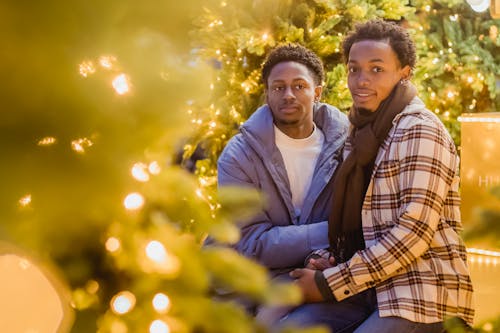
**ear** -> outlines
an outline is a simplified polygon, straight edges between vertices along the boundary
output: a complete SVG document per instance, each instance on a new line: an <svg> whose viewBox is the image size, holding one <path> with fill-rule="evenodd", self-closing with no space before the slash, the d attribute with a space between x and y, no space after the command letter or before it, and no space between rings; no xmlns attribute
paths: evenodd
<svg viewBox="0 0 500 333"><path fill-rule="evenodd" d="M314 97L315 102L319 101L321 97L323 87L320 85L319 85L314 88L314 92L315 98Z"/></svg>
<svg viewBox="0 0 500 333"><path fill-rule="evenodd" d="M410 79L411 75L411 67L409 65L405 65L400 71L403 80L407 80Z"/></svg>

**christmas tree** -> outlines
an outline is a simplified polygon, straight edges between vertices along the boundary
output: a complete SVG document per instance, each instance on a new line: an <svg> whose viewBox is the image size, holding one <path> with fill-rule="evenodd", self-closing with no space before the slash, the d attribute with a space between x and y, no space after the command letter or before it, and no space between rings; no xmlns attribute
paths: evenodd
<svg viewBox="0 0 500 333"><path fill-rule="evenodd" d="M204 148L205 155L198 164L198 174L208 187L215 183L216 161L227 140L233 136L242 122L264 101L260 72L260 67L268 51L279 43L293 42L302 44L316 52L323 60L326 73L322 101L332 104L346 112L350 106L351 101L346 82L346 71L341 54L341 42L346 33L352 29L355 23L378 17L383 19L395 21L406 26L415 40L419 59L412 81L417 85L421 97L429 108L443 120L458 146L460 142L460 124L457 119L464 112L495 112L500 104L500 99L496 82L500 73L500 38L498 34L500 20L493 20L488 13L476 14L466 2L453 0L425 1L298 1L286 0L274 1L240 0L236 1L218 1L204 8L205 12L196 20L197 28L193 32L198 54L218 70L214 75L210 86L212 93L208 104L196 103L190 110L193 123L196 127L189 143L184 147L186 159L200 146Z"/></svg>
<svg viewBox="0 0 500 333"><path fill-rule="evenodd" d="M238 293L254 301L270 304L299 302L299 290L293 286L271 283L264 268L240 256L229 247L217 246L206 248L201 246L203 238L209 233L222 244L237 241L239 233L233 217L249 214L262 203L259 194L232 188L214 198L206 193L196 177L173 163L176 149L191 127L187 111L192 104L206 100L211 69L192 55L188 35L192 18L201 6L201 1L189 0L180 4L167 1L115 2L49 0L39 4L5 0L0 7L0 33L3 43L0 59L2 109L0 125L0 142L3 159L1 164L2 184L1 190L0 259L11 253L25 258L18 263L26 269L34 262L51 268L51 275L57 275L66 287L74 314L74 323L70 324L72 332L266 332L267 328L257 325L253 318L231 300L216 299L213 294L218 290ZM42 309L26 308L24 313L2 313L0 324L14 318L21 326ZM40 328L25 326L23 332ZM312 329L308 332L325 332L320 329ZM33 294L27 299L34 299L41 296Z"/></svg>

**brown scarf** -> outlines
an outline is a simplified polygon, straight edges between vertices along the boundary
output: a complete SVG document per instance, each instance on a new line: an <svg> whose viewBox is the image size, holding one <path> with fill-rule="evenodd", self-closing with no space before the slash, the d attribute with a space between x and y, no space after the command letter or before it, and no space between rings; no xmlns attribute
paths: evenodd
<svg viewBox="0 0 500 333"><path fill-rule="evenodd" d="M350 259L355 252L365 248L362 230L361 211L367 186L373 170L373 164L380 146L383 142L391 129L393 120L410 102L416 96L416 89L409 81L404 80L402 84L398 83L388 97L383 101L375 112L361 112L353 106L348 116L351 123L354 127L351 133L352 150L337 171L333 185L332 210L329 217L329 238L331 251L338 263L344 262Z"/></svg>

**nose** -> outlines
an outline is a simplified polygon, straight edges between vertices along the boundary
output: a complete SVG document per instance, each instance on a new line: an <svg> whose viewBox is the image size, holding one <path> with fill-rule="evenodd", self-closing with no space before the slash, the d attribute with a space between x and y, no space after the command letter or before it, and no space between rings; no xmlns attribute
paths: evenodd
<svg viewBox="0 0 500 333"><path fill-rule="evenodd" d="M360 71L358 77L358 85L364 87L368 86L370 82L368 75L362 71Z"/></svg>
<svg viewBox="0 0 500 333"><path fill-rule="evenodd" d="M295 98L295 94L294 96L293 90L291 86L287 86L283 94L283 99L288 100L294 100Z"/></svg>

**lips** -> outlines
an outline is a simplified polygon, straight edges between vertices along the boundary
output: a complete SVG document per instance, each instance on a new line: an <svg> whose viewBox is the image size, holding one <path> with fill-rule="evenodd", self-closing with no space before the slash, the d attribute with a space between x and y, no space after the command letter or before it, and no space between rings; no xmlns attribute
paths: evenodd
<svg viewBox="0 0 500 333"><path fill-rule="evenodd" d="M300 108L296 105L285 105L280 107L280 111L283 113L291 113L295 112Z"/></svg>
<svg viewBox="0 0 500 333"><path fill-rule="evenodd" d="M354 99L358 102L363 102L367 101L373 97L375 96L375 94L374 92L366 91L357 91L352 94Z"/></svg>

